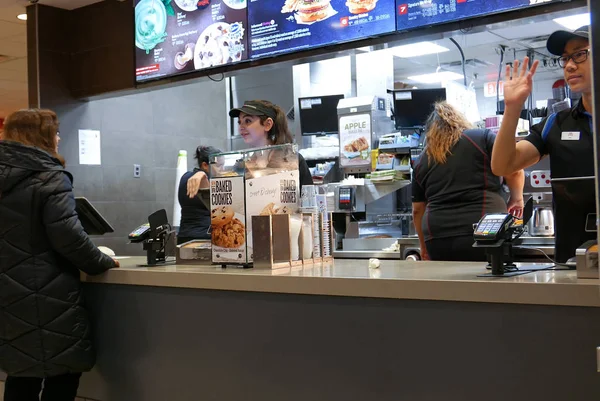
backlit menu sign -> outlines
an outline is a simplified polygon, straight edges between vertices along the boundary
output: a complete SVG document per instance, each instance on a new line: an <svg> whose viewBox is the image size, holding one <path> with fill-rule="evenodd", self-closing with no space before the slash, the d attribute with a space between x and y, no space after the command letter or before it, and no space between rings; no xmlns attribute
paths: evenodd
<svg viewBox="0 0 600 401"><path fill-rule="evenodd" d="M135 13L136 79L138 81L170 76L237 62L248 58L247 39L247 0L136 0Z"/></svg>
<svg viewBox="0 0 600 401"><path fill-rule="evenodd" d="M502 12L551 2L552 0L411 0L396 0L397 29L402 31L418 27L431 25L454 21L479 16Z"/></svg>
<svg viewBox="0 0 600 401"><path fill-rule="evenodd" d="M343 42L366 38L395 31L395 0L248 0L248 19L250 42L249 46L251 58L255 58L296 51Z"/></svg>

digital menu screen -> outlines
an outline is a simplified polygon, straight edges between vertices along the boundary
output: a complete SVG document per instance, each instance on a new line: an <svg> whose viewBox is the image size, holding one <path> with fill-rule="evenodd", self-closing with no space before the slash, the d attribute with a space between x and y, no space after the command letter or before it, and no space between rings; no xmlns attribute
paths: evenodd
<svg viewBox="0 0 600 401"><path fill-rule="evenodd" d="M248 58L247 21L247 0L135 0L135 9L136 81L142 81L176 75L241 61Z"/></svg>
<svg viewBox="0 0 600 401"><path fill-rule="evenodd" d="M418 27L431 25L449 22L479 16L497 13L551 2L552 0L412 0L396 0L397 6L396 10L397 22L397 29L402 31Z"/></svg>
<svg viewBox="0 0 600 401"><path fill-rule="evenodd" d="M248 18L251 58L269 56L371 37L395 31L395 0L248 0Z"/></svg>

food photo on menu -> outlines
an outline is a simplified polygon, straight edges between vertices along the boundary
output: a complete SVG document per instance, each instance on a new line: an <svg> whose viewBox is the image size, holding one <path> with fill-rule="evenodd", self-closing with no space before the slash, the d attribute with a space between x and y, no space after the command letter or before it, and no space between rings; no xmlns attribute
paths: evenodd
<svg viewBox="0 0 600 401"><path fill-rule="evenodd" d="M395 31L395 0L248 0L248 19L250 42L250 58L256 58L323 46L386 34Z"/></svg>
<svg viewBox="0 0 600 401"><path fill-rule="evenodd" d="M397 6L397 30L404 30L422 26L433 25L466 18L487 15L510 10L528 7L560 0L411 0L396 0Z"/></svg>
<svg viewBox="0 0 600 401"><path fill-rule="evenodd" d="M153 79L186 73L238 62L248 58L248 43L246 26L247 16L247 0L135 0L136 77L138 82Z"/></svg>

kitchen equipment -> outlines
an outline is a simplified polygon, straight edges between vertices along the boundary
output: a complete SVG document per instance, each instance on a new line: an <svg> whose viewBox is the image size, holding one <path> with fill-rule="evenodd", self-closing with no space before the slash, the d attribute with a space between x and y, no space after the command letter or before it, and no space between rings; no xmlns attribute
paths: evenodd
<svg viewBox="0 0 600 401"><path fill-rule="evenodd" d="M528 224L528 231L531 236L554 236L554 218L553 211L548 207L535 207L533 213L532 217Z"/></svg>
<svg viewBox="0 0 600 401"><path fill-rule="evenodd" d="M576 257L575 257L577 273L577 278L592 278L597 279L599 278L598 261L598 246L597 241L592 240L581 245L576 251Z"/></svg>
<svg viewBox="0 0 600 401"><path fill-rule="evenodd" d="M176 246L176 264L210 264L212 257L212 249L210 240L192 240Z"/></svg>
<svg viewBox="0 0 600 401"><path fill-rule="evenodd" d="M547 188L551 187L551 174L549 170L533 170L528 176L530 180L530 185L534 188Z"/></svg>

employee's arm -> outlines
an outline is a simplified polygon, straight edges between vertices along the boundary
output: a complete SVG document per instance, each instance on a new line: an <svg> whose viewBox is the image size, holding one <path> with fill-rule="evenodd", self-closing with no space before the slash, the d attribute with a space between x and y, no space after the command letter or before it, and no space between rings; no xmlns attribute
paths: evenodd
<svg viewBox="0 0 600 401"><path fill-rule="evenodd" d="M510 192L510 198L508 204L508 211L514 216L518 218L522 218L524 205L523 198L523 190L525 179L524 170L518 170L518 171L510 175L504 177L506 183L509 188Z"/></svg>
<svg viewBox="0 0 600 401"><path fill-rule="evenodd" d="M204 189L209 188L209 183L208 176L202 171L197 171L193 176L188 179L187 184L187 194L190 199L195 197L198 193L200 189Z"/></svg>
<svg viewBox="0 0 600 401"><path fill-rule="evenodd" d="M505 110L501 126L495 141L492 154L491 165L493 173L498 176L508 176L538 162L540 158L540 153L534 145L527 141L515 142L515 135L522 107L532 90L533 82L533 77L538 66L539 62L535 61L528 72L528 66L529 60L526 56L520 69L518 59L514 62L511 76L511 67L507 65L504 86L504 94Z"/></svg>
<svg viewBox="0 0 600 401"><path fill-rule="evenodd" d="M421 258L424 260L429 260L423 234L422 227L422 220L425 212L426 206L426 202L413 202L412 206L413 224L415 225L415 229L418 235L420 245L421 253Z"/></svg>

